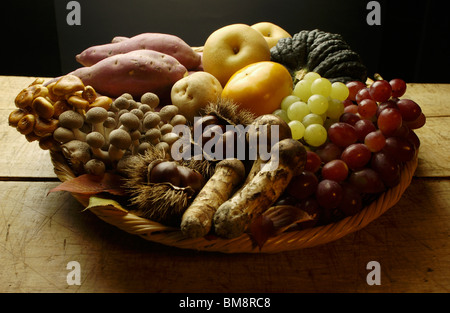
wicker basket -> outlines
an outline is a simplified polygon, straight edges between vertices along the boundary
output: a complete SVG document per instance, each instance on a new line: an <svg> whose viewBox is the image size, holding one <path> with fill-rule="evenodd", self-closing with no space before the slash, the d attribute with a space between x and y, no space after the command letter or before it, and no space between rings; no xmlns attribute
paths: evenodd
<svg viewBox="0 0 450 313"><path fill-rule="evenodd" d="M404 192L411 182L414 173L417 167L418 160L417 156L405 165L402 170L400 183L393 188L389 189L359 213L353 216L347 217L335 223L303 230L285 232L273 237L269 238L260 249L247 234L233 239L209 238L205 237L193 239L184 237L179 229L166 226L150 220L142 218L131 213L116 214L118 212L107 208L94 208L90 210L101 219L129 233L137 235L147 240L174 247L206 251L215 251L227 253L273 253L315 246L331 242L351 233L361 229L377 218L398 202ZM75 176L62 155L57 153L51 153L52 162L57 176L63 182ZM88 207L88 199L75 194L72 194L83 206Z"/></svg>

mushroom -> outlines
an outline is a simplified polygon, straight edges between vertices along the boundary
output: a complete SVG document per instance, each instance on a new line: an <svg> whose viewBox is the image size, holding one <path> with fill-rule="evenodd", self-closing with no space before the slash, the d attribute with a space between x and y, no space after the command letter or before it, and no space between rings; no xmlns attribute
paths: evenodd
<svg viewBox="0 0 450 313"><path fill-rule="evenodd" d="M159 105L160 101L157 95L153 93L149 92L147 92L141 96L141 103L150 106L153 110Z"/></svg>
<svg viewBox="0 0 450 313"><path fill-rule="evenodd" d="M129 132L131 132L140 128L140 124L141 124L139 119L135 114L128 112L123 114L122 114L119 119L120 124L121 124L120 128L125 130Z"/></svg>
<svg viewBox="0 0 450 313"><path fill-rule="evenodd" d="M160 116L162 121L166 122L164 123L169 123L172 118L176 115L178 114L179 110L177 106L173 105L167 105L163 107L162 107L159 113Z"/></svg>
<svg viewBox="0 0 450 313"><path fill-rule="evenodd" d="M143 124L144 131L145 130L149 130L158 126L161 120L161 118L159 114L154 112L149 112L144 115Z"/></svg>
<svg viewBox="0 0 450 313"><path fill-rule="evenodd" d="M64 127L71 130L74 133L75 139L83 141L85 141L86 137L86 133L83 132L79 129L83 126L84 122L84 119L82 115L72 110L69 110L62 113L59 118L60 126Z"/></svg>
<svg viewBox="0 0 450 313"><path fill-rule="evenodd" d="M112 131L109 136L110 142L109 150L108 150L110 161L117 161L121 159L125 152L131 145L132 141L130 134L126 130L119 128Z"/></svg>
<svg viewBox="0 0 450 313"><path fill-rule="evenodd" d="M40 117L45 119L49 119L53 117L54 113L54 107L52 103L48 100L45 98L41 96L39 96L33 100L32 105L33 108L35 113Z"/></svg>
<svg viewBox="0 0 450 313"><path fill-rule="evenodd" d="M110 97L104 96L100 96L96 98L94 102L92 102L89 106L89 110L96 107L101 107L107 110L110 108L113 101Z"/></svg>
<svg viewBox="0 0 450 313"><path fill-rule="evenodd" d="M23 118L27 113L25 110L21 109L14 109L10 114L8 119L9 125L16 128L21 118Z"/></svg>
<svg viewBox="0 0 450 313"><path fill-rule="evenodd" d="M32 114L26 114L18 121L17 125L17 129L21 134L26 135L27 135L33 132L36 121L36 119L34 115Z"/></svg>
<svg viewBox="0 0 450 313"><path fill-rule="evenodd" d="M86 118L86 122L87 122L92 125L92 132L99 132L104 138L106 142L106 140L105 129L103 125L103 124L106 120L108 117L108 112L105 108L101 107L93 107L87 111L85 116Z"/></svg>
<svg viewBox="0 0 450 313"><path fill-rule="evenodd" d="M42 117L37 116L34 128L34 132L37 136L42 137L48 135L52 133L57 129L59 125L59 121L56 119L49 119L49 120L41 118Z"/></svg>
<svg viewBox="0 0 450 313"><path fill-rule="evenodd" d="M106 169L105 163L100 160L96 159L90 159L84 166L84 167L87 173L97 176L101 176L105 173Z"/></svg>
<svg viewBox="0 0 450 313"><path fill-rule="evenodd" d="M62 127L58 127L53 133L53 138L60 143L63 144L70 141L75 139L75 136L72 130Z"/></svg>
<svg viewBox="0 0 450 313"><path fill-rule="evenodd" d="M83 91L85 87L81 79L78 77L74 75L69 74L63 76L58 80L56 82L53 86L52 91L54 95L61 96L72 94L78 91Z"/></svg>
<svg viewBox="0 0 450 313"><path fill-rule="evenodd" d="M61 149L63 154L71 163L75 171L81 172L84 171L84 166L91 158L90 147L86 142L79 140L73 140L61 145Z"/></svg>
<svg viewBox="0 0 450 313"><path fill-rule="evenodd" d="M105 143L105 139L103 135L100 133L95 131L88 134L87 133L86 140L87 144L90 146L92 151L93 155L103 161L105 161L109 159L109 153L101 149L104 145Z"/></svg>

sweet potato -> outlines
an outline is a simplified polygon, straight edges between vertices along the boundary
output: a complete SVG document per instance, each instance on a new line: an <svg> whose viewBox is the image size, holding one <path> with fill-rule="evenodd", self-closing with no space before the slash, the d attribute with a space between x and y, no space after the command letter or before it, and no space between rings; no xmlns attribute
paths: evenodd
<svg viewBox="0 0 450 313"><path fill-rule="evenodd" d="M89 67L82 67L69 74L77 76L82 80L85 85L90 85L101 94L111 97L117 97L127 92L134 97L139 97L147 92L152 92L161 97L165 97L175 82L187 75L187 71L185 67L178 62L175 58L166 54L151 50L136 50L131 52L117 55L104 59Z"/></svg>
<svg viewBox="0 0 450 313"><path fill-rule="evenodd" d="M136 50L153 50L173 56L176 59L189 70L198 68L201 63L201 56L196 52L185 42L180 38L174 35L157 33L143 33L130 38L120 37L113 38L113 42L88 48L76 56L76 60L81 64L85 66L90 66L106 58L116 55L130 52Z"/></svg>

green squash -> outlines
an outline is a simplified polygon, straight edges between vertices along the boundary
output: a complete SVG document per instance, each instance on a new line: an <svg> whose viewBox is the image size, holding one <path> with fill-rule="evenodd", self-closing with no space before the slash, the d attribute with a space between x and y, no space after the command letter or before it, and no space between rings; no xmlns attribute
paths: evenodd
<svg viewBox="0 0 450 313"><path fill-rule="evenodd" d="M352 50L340 34L335 34L322 31L316 29L311 31L305 30L298 32L290 38L283 38L278 41L277 45L271 48L271 60L283 64L290 72L294 79L294 83L300 80L308 72L315 72L328 79L332 82L339 81L345 83L356 80L365 82L367 78L367 68L363 63L358 53Z"/></svg>

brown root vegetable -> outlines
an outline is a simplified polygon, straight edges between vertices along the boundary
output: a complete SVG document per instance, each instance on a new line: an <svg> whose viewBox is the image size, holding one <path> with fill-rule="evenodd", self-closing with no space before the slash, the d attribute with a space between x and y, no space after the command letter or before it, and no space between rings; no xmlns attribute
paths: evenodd
<svg viewBox="0 0 450 313"><path fill-rule="evenodd" d="M160 96L167 96L170 92L172 86L175 82L184 77L187 72L186 68L176 59L169 55L155 51L149 50L137 50L122 54L115 55L102 60L92 66L79 68L70 74L79 77L85 85L91 85L98 93L111 97L118 97L125 93L129 93L131 96L139 98L147 92L152 92Z"/></svg>
<svg viewBox="0 0 450 313"><path fill-rule="evenodd" d="M214 174L206 183L195 198L190 206L186 210L182 216L181 229L184 235L193 238L205 236L211 229L213 216L219 206L224 202L228 200L236 186L242 182L245 176L245 168L243 162L237 159L227 159L219 162L216 166Z"/></svg>
<svg viewBox="0 0 450 313"><path fill-rule="evenodd" d="M76 60L81 64L85 66L91 66L106 58L116 55L144 49L157 51L171 56L176 59L188 69L195 69L201 64L201 56L196 52L185 42L180 38L174 35L157 33L143 33L130 38L122 37L115 37L111 43L93 46L85 50L76 56Z"/></svg>
<svg viewBox="0 0 450 313"><path fill-rule="evenodd" d="M253 178L253 179L219 207L216 212L213 219L216 234L221 237L230 238L236 237L244 233L251 220L269 208L278 199L285 189L294 175L298 174L303 169L306 162L306 151L303 145L298 141L288 138L280 141L272 147L271 158Z"/></svg>

